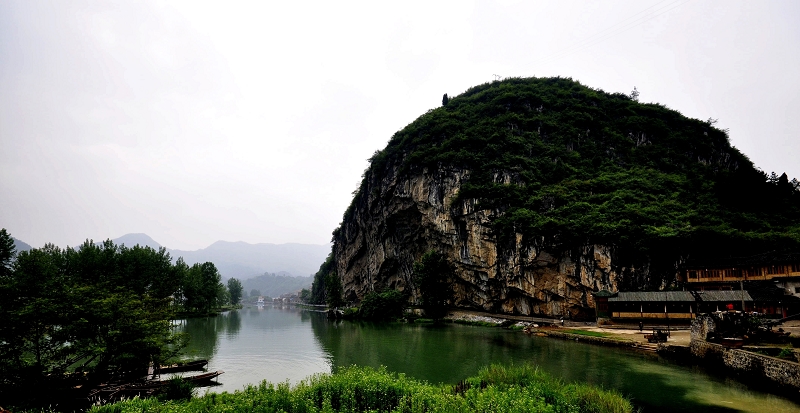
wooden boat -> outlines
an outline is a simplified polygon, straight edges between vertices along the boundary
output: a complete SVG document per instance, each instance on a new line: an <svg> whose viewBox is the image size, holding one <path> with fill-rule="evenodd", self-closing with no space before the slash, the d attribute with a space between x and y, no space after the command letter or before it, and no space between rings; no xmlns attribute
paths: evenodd
<svg viewBox="0 0 800 413"><path fill-rule="evenodd" d="M136 396L142 398L152 396L159 389L167 385L171 380L155 380L135 383L101 385L100 387L91 391L88 395L89 400L93 402L102 404L120 400L123 398L132 398ZM225 372L221 371L210 372L192 376L183 377L184 380L192 383L197 386L209 385L212 380Z"/></svg>
<svg viewBox="0 0 800 413"><path fill-rule="evenodd" d="M205 382L208 382L225 372L220 370L218 371L210 372L192 376L181 377L185 381L190 382L196 385L200 385ZM158 380L148 381L141 383L136 383L128 385L127 389L148 389L159 388L167 385L171 381L168 379L166 380Z"/></svg>
<svg viewBox="0 0 800 413"><path fill-rule="evenodd" d="M203 370L208 363L208 360L202 359L188 362L181 364L174 364L166 366L160 366L156 371L157 374L170 373L180 372L195 371L199 371Z"/></svg>
<svg viewBox="0 0 800 413"><path fill-rule="evenodd" d="M217 370L219 371L205 373L203 374L187 377L183 379L196 384L201 383L208 382L215 378L224 373L225 372L221 370Z"/></svg>

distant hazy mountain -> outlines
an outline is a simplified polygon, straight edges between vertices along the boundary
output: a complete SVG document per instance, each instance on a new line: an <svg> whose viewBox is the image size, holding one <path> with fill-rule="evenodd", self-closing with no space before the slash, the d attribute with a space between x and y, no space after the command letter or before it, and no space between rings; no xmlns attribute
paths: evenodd
<svg viewBox="0 0 800 413"><path fill-rule="evenodd" d="M18 239L12 237L12 238L16 252L17 253L24 251L27 251L33 248L28 244Z"/></svg>
<svg viewBox="0 0 800 413"><path fill-rule="evenodd" d="M191 265L195 263L213 262L225 278L237 278L242 280L258 276L265 273L283 273L296 276L307 276L316 272L324 261L330 251L330 246L326 245L300 244L269 244L265 243L251 244L240 242L218 241L206 248L192 251L166 249L174 259L182 257L187 264ZM117 244L124 244L130 247L136 245L149 246L156 249L162 246L146 234L127 234L112 241Z"/></svg>
<svg viewBox="0 0 800 413"><path fill-rule="evenodd" d="M116 239L112 240L117 245L123 244L129 247L132 247L136 245L144 246L148 246L154 249L158 249L162 246L146 234L142 233L131 233L122 236Z"/></svg>
<svg viewBox="0 0 800 413"><path fill-rule="evenodd" d="M247 279L242 282L244 291L247 295L254 289L260 290L261 295L272 297L277 297L283 294L296 292L303 288L310 289L313 280L313 276L301 277L292 277L284 275L272 274L267 273L253 278Z"/></svg>

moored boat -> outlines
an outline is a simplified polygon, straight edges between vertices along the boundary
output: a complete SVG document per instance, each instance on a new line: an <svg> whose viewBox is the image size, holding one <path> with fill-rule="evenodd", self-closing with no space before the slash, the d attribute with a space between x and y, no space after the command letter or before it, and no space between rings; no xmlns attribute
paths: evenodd
<svg viewBox="0 0 800 413"><path fill-rule="evenodd" d="M196 360L184 363L178 363L166 366L160 366L155 372L159 374L192 371L198 371L203 370L208 363L208 360L203 359L201 360Z"/></svg>

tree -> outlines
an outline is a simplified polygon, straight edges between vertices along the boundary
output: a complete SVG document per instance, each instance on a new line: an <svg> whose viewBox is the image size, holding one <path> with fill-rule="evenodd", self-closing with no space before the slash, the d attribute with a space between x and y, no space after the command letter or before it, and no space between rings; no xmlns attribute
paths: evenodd
<svg viewBox="0 0 800 413"><path fill-rule="evenodd" d="M250 297L257 297L261 296L261 294L260 290L256 289L251 289L250 293L249 294Z"/></svg>
<svg viewBox="0 0 800 413"><path fill-rule="evenodd" d="M243 289L242 284L239 280L235 278L228 279L227 285L231 304L236 305L239 303L242 297Z"/></svg>
<svg viewBox="0 0 800 413"><path fill-rule="evenodd" d="M212 262L207 262L202 264L195 264L188 270L184 285L185 306L187 310L195 312L207 313L220 306L226 302L225 286L221 282L221 276Z"/></svg>
<svg viewBox="0 0 800 413"><path fill-rule="evenodd" d="M341 281L336 272L333 271L328 273L325 278L326 304L332 308L337 308L344 305L344 301L342 297L342 290Z"/></svg>
<svg viewBox="0 0 800 413"><path fill-rule="evenodd" d="M77 249L62 249L50 244L18 254L9 267L7 261L3 263L4 270L0 280L0 315L3 319L0 334L0 399L7 400L36 388L43 394L59 394L45 389L55 385L70 372L83 371L96 374L99 379L112 374L140 371L152 363L157 365L178 353L185 345L184 337L175 333L171 321L173 317L173 295L179 296L180 272L175 270L165 250L156 251L151 248L128 248L115 246L110 240L98 245L89 240ZM6 252L8 235L0 230L0 255L8 257Z"/></svg>
<svg viewBox="0 0 800 413"><path fill-rule="evenodd" d="M0 232L0 277L4 277L10 275L12 260L15 254L15 248L13 240L4 227Z"/></svg>
<svg viewBox="0 0 800 413"><path fill-rule="evenodd" d="M442 105L445 106L449 103L449 98L447 94L445 93L443 96L442 101Z"/></svg>
<svg viewBox="0 0 800 413"><path fill-rule="evenodd" d="M399 290L389 290L381 293L372 292L367 294L362 301L359 310L360 317L369 320L378 321L396 319L403 316L403 311L406 298Z"/></svg>
<svg viewBox="0 0 800 413"><path fill-rule="evenodd" d="M4 329L1 339L3 343L0 353L11 361L10 372L24 374L29 378L42 378L49 374L63 372L66 367L61 361L70 353L67 344L70 340L71 330L52 327L65 325L69 321L71 298L59 264L63 257L62 251L50 243L41 249L35 249L21 253L14 262L12 276L3 283L3 295L9 299L3 302ZM15 379L28 380L21 376Z"/></svg>
<svg viewBox="0 0 800 413"><path fill-rule="evenodd" d="M452 271L444 256L435 251L431 250L424 254L419 261L415 263L413 268L414 274L414 279L420 292L421 299L423 308L428 316L435 319L442 318L446 313L449 302L452 296L452 291L450 286L450 282L452 278Z"/></svg>
<svg viewBox="0 0 800 413"><path fill-rule="evenodd" d="M635 86L634 88L630 95L631 100L635 101L639 102L638 101L640 94L640 93Z"/></svg>
<svg viewBox="0 0 800 413"><path fill-rule="evenodd" d="M324 263L320 265L319 270L315 273L312 285L310 302L314 304L327 304L327 292L326 281L328 274L335 269L335 265L333 261L332 253L329 253Z"/></svg>
<svg viewBox="0 0 800 413"><path fill-rule="evenodd" d="M14 340L18 337L17 333L14 329L15 325L10 322L12 313L12 305L16 300L16 295L13 289L13 278L12 262L15 252L13 240L6 230L2 229L0 232L0 317L3 321L3 325L0 329L0 371L13 371L15 362L18 358L14 344ZM7 380L13 380L13 378L0 377L0 387L5 386Z"/></svg>

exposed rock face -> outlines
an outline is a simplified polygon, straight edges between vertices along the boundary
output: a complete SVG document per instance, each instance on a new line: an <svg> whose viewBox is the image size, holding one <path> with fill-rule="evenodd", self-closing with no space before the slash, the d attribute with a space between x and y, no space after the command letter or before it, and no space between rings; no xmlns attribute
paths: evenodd
<svg viewBox="0 0 800 413"><path fill-rule="evenodd" d="M604 245L587 245L574 250L556 253L537 245L536 240L527 240L519 233L512 239L501 243L492 230L491 223L502 211L476 209L476 200L454 201L460 187L469 177L471 171L455 169L423 170L417 173L401 173L390 164L380 180L368 179L355 199L352 212L335 234L333 252L337 271L342 280L345 300L358 301L368 292L386 289L411 290L412 300L418 301L417 292L413 287L413 265L427 250L435 250L446 256L454 271L453 289L455 306L480 310L516 314L579 318L591 317L594 312L594 301L590 293L600 289L617 290L618 274L612 267L612 250ZM495 181L510 185L518 185L512 173L497 173Z"/></svg>

